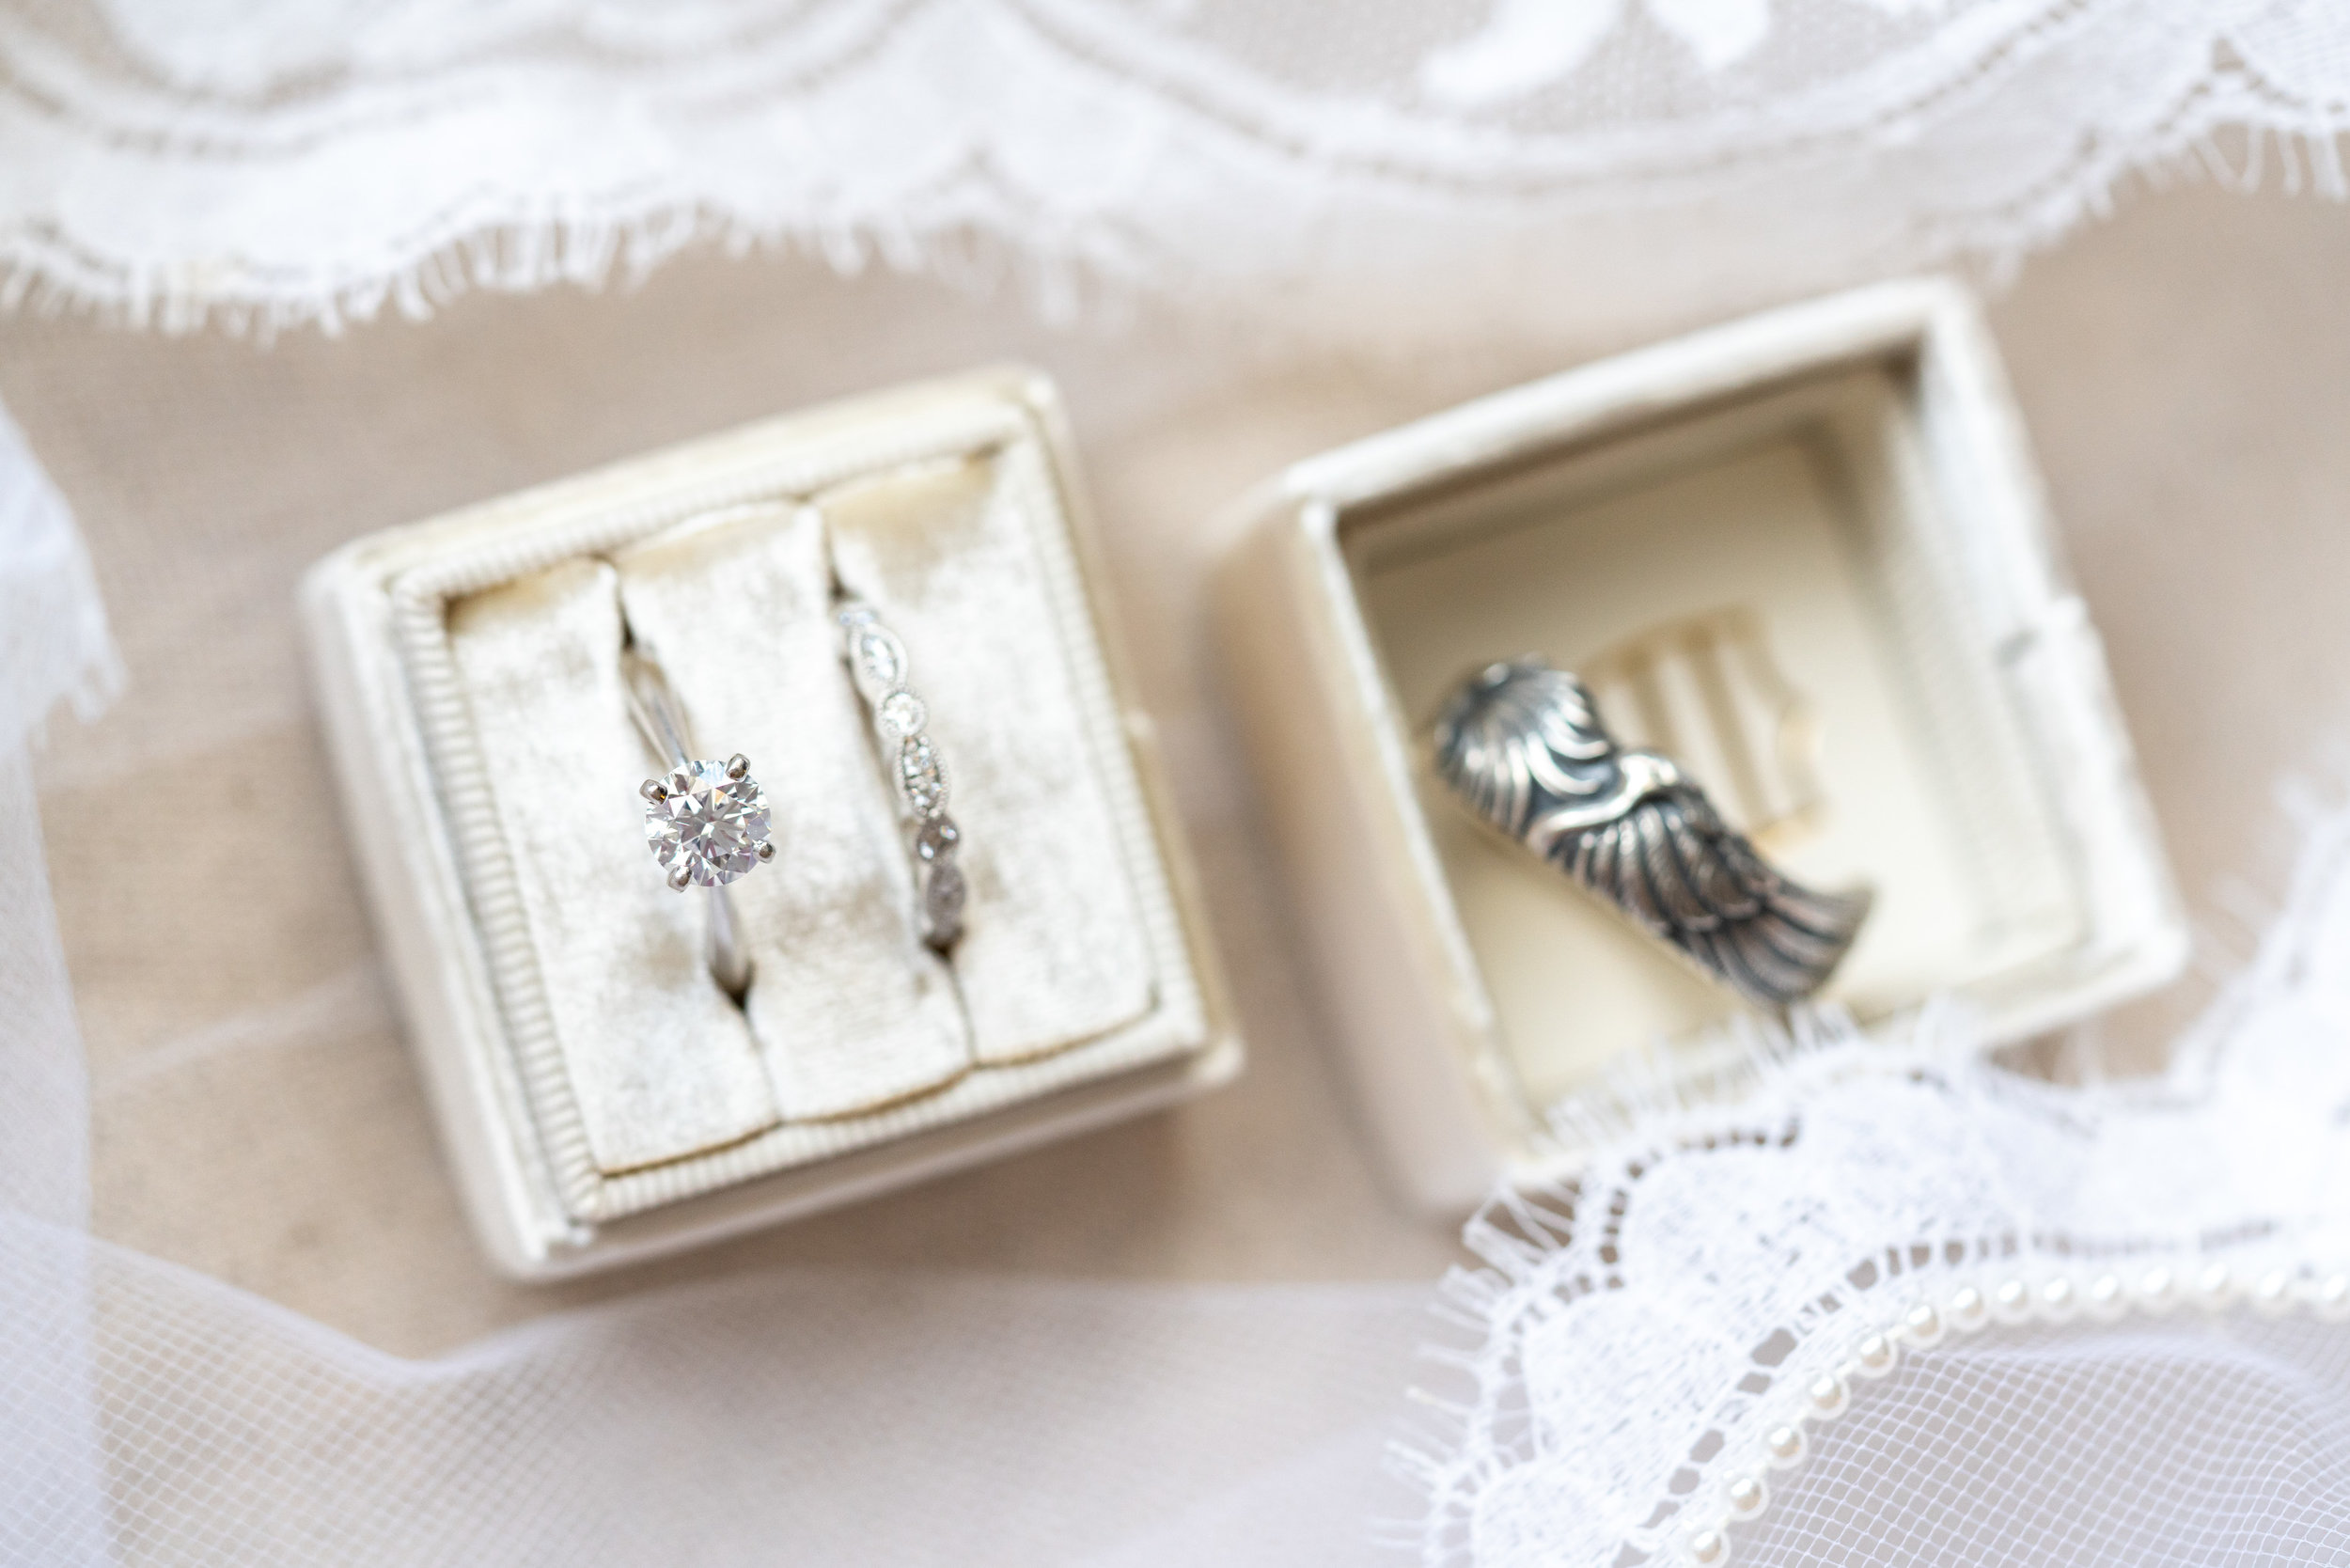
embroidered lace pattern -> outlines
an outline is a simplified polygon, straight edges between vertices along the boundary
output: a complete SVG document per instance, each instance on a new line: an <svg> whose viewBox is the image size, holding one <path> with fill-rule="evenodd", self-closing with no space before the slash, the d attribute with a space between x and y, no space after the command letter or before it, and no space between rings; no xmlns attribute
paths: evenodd
<svg viewBox="0 0 2350 1568"><path fill-rule="evenodd" d="M654 8L559 0L273 0L239 8L236 25L172 0L11 0L0 5L0 296L182 329L207 321L262 331L426 309L458 290L634 276L688 245L802 247L847 270L876 263L976 282L1009 274L1056 317L1104 301L1160 300L1233 319L1276 344L1432 345L1480 333L1592 336L1966 255L2007 260L2075 226L2135 171L2187 165L2342 194L2332 141L2350 103L2350 19L2314 0L1502 0L1430 6L1386 0L1340 12L1182 0L685 0Z"/></svg>
<svg viewBox="0 0 2350 1568"><path fill-rule="evenodd" d="M1470 1389L1435 1388L1441 1428L1403 1460L1433 1499L1423 1544L1429 1564L1767 1562L2322 1562L2350 1548L2350 815L2314 828L2286 917L2160 1080L2067 1090L2003 1072L1966 1050L1963 1022L1928 1020L1905 1045L1874 1045L1831 1027L1799 1046L1753 1052L1750 1091L1728 1106L1648 1106L1570 1186L1496 1201L1467 1232L1487 1267L1455 1274L1445 1293L1470 1330L1467 1348L1447 1353Z"/></svg>

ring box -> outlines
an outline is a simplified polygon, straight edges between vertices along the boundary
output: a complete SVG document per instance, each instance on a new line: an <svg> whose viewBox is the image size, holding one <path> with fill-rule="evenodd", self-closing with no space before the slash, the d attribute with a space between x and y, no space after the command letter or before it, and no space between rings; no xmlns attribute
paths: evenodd
<svg viewBox="0 0 2350 1568"><path fill-rule="evenodd" d="M1219 581L1229 660L1310 952L1374 1138L1404 1192L1429 1209L1465 1208L1501 1181L1528 1185L1573 1174L1582 1152L1546 1112L1565 1096L1602 1092L1625 1058L1650 1048L1685 1093L1721 1074L1744 1007L1546 866L1478 828L1433 775L1425 736L1452 685L1487 663L1533 651L1584 675L1618 740L1666 750L1787 873L1816 888L1869 886L1876 902L1856 944L1821 996L1872 1031L1898 1031L1930 997L1957 997L1992 1046L2076 1021L2165 982L2185 961L2185 923L2087 614L2064 575L2018 420L1976 306L1954 283L1888 284L1765 314L1487 398L1296 464L1242 504Z"/></svg>
<svg viewBox="0 0 2350 1568"><path fill-rule="evenodd" d="M393 980L469 1214L493 1262L520 1278L556 1278L669 1251L843 1202L1167 1104L1230 1079L1241 1061L1149 721L1119 670L1103 584L1058 396L1041 375L1012 368L918 385L751 427L352 542L313 567L300 595L316 686L360 865ZM668 770L629 721L619 653L631 639L654 649L703 758L744 753L768 802L777 856L728 889L753 967L739 1003L712 980L703 951L704 890L671 891L647 846L640 781ZM844 596L866 600L904 644L946 777L968 892L963 937L944 955L923 944L910 848L887 766L843 658L834 609Z"/></svg>

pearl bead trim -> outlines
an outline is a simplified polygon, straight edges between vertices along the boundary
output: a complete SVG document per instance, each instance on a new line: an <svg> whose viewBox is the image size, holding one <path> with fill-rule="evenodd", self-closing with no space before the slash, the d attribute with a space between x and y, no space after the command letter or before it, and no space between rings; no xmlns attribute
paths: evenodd
<svg viewBox="0 0 2350 1568"><path fill-rule="evenodd" d="M1765 1475L1799 1468L1811 1452L1805 1426L1833 1421L1850 1410L1856 1383L1881 1379L1896 1370L1904 1350L1929 1350L1951 1334L1970 1335L1994 1325L2117 1321L2133 1309L2164 1315L2185 1303L2214 1313L2243 1303L2272 1318L2304 1308L2328 1323L2350 1321L2350 1270L2314 1278L2287 1267L2273 1268L2247 1282L2225 1263L2212 1262L2184 1278L2166 1265L2152 1266L2131 1278L2115 1270L2077 1277L2067 1273L2007 1277L1986 1286L1963 1283L1936 1301L1915 1301L1891 1324L1863 1330L1835 1372L1813 1378L1790 1414L1766 1429L1750 1469L1732 1475L1722 1489L1720 1512L1686 1534L1684 1560L1702 1568L1717 1568L1731 1560L1729 1526L1761 1517L1772 1500Z"/></svg>

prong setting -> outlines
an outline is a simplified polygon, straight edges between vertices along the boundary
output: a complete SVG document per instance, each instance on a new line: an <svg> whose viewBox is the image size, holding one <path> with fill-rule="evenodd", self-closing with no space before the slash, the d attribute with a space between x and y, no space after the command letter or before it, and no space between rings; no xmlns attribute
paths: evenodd
<svg viewBox="0 0 2350 1568"><path fill-rule="evenodd" d="M736 752L722 761L695 759L682 710L657 661L625 624L620 661L630 715L652 756L668 761L666 775L646 778L639 787L647 844L670 888L682 894L697 884L707 891L705 956L712 980L738 1007L744 1004L752 972L726 886L775 857L767 803L744 755Z"/></svg>
<svg viewBox="0 0 2350 1568"><path fill-rule="evenodd" d="M747 760L738 754L725 761L702 760L682 762L664 779L649 780L643 789L645 829L649 850L666 870L671 886L721 886L775 859L776 850L769 839L770 814L762 791L749 773Z"/></svg>

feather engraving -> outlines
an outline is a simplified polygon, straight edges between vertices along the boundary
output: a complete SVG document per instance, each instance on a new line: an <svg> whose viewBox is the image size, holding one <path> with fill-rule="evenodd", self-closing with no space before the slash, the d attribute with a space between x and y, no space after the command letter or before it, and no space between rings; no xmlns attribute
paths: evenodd
<svg viewBox="0 0 2350 1568"><path fill-rule="evenodd" d="M1532 657L1491 665L1469 679L1449 701L1434 730L1437 771L1480 819L1529 848L1744 996L1763 1006L1785 1007L1817 991L1849 949L1871 906L1870 893L1817 893L1777 872L1718 813L1671 760L1654 752L1621 749L1608 734L1578 678Z"/></svg>

